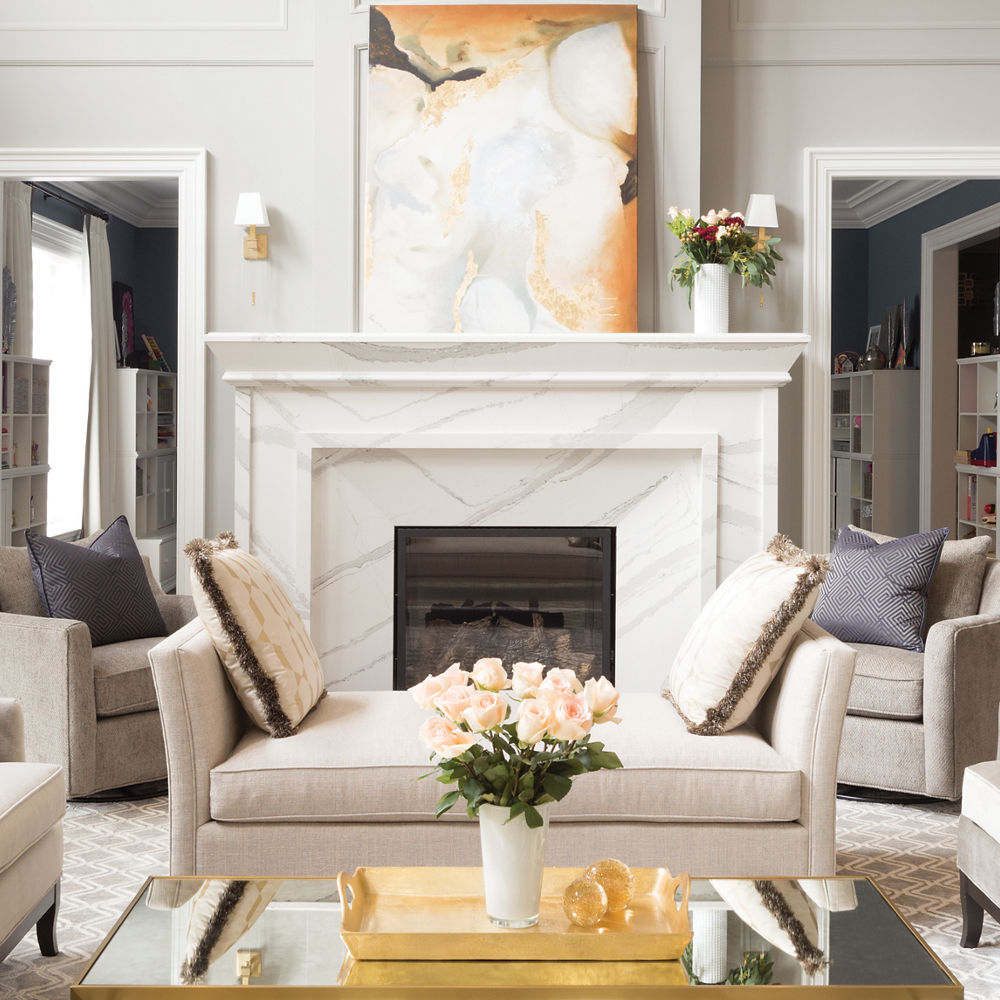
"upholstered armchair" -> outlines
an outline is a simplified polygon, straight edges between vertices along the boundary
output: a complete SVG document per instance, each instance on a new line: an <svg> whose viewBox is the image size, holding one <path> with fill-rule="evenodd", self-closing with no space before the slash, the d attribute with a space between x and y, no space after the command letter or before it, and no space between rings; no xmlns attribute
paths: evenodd
<svg viewBox="0 0 1000 1000"><path fill-rule="evenodd" d="M81 621L45 617L32 576L27 549L0 546L0 694L16 698L24 708L26 720L25 739L26 760L61 765L70 798L166 778L167 771L160 718L147 653L163 636L92 646L89 628ZM147 576L169 635L195 617L194 605L189 597L164 594L146 564Z"/></svg>
<svg viewBox="0 0 1000 1000"><path fill-rule="evenodd" d="M849 643L858 653L843 731L837 781L843 785L952 800L960 798L965 767L995 757L1000 699L1000 562L988 557L981 575L986 539L945 542L940 559L930 583L925 624L925 650L920 652L862 643Z"/></svg>
<svg viewBox="0 0 1000 1000"><path fill-rule="evenodd" d="M51 764L24 762L24 721L22 707L12 699L0 698L0 962L4 959L34 925L42 955L51 956L57 953L56 924L63 859L62 819L65 812L63 782L59 767Z"/></svg>

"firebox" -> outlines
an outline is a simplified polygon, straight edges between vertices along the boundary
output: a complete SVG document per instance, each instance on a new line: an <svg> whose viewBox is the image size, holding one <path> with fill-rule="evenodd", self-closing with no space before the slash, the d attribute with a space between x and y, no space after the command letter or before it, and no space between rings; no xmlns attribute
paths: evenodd
<svg viewBox="0 0 1000 1000"><path fill-rule="evenodd" d="M395 534L394 689L404 689L458 661L467 671L480 657L500 657L508 671L513 663L521 661L574 669L582 681L603 676L614 682L615 527L396 527Z"/></svg>

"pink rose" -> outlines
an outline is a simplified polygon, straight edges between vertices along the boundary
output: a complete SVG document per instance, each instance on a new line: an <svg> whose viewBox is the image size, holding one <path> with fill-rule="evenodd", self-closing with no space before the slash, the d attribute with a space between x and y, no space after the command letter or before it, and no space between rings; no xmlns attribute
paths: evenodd
<svg viewBox="0 0 1000 1000"><path fill-rule="evenodd" d="M469 678L468 672L462 671L459 663L455 663L438 675L429 675L422 681L408 689L420 707L426 710L433 710L436 697L452 686L458 686L467 685Z"/></svg>
<svg viewBox="0 0 1000 1000"><path fill-rule="evenodd" d="M502 660L498 658L481 658L474 663L471 676L473 681L480 689L490 691L499 691L509 686L509 680L502 664Z"/></svg>
<svg viewBox="0 0 1000 1000"><path fill-rule="evenodd" d="M507 707L506 699L495 691L477 690L471 694L469 705L463 713L463 719L474 732L481 732L495 728L501 724L505 718Z"/></svg>
<svg viewBox="0 0 1000 1000"><path fill-rule="evenodd" d="M605 676L598 679L589 678L584 686L584 696L586 703L592 714L596 723L602 723L611 722L620 723L620 719L616 717L618 707L619 693Z"/></svg>
<svg viewBox="0 0 1000 1000"><path fill-rule="evenodd" d="M560 694L549 701L553 719L548 731L549 737L556 740L569 741L581 739L590 731L593 725L593 718L582 695L572 694Z"/></svg>
<svg viewBox="0 0 1000 1000"><path fill-rule="evenodd" d="M519 698L529 697L541 685L544 666L538 662L527 663L519 662L512 665L512 690L514 695Z"/></svg>
<svg viewBox="0 0 1000 1000"><path fill-rule="evenodd" d="M582 691L582 685L573 670L566 668L551 668L541 683L540 688L551 690L561 694L574 694Z"/></svg>
<svg viewBox="0 0 1000 1000"><path fill-rule="evenodd" d="M448 719L455 723L460 723L464 721L463 716L465 709L469 707L471 697L476 689L469 685L453 685L436 696L432 705Z"/></svg>
<svg viewBox="0 0 1000 1000"><path fill-rule="evenodd" d="M528 699L519 705L519 710L516 730L519 741L531 747L543 739L550 724L553 720L552 712L546 700Z"/></svg>
<svg viewBox="0 0 1000 1000"><path fill-rule="evenodd" d="M460 730L454 723L439 716L433 716L425 720L418 733L420 739L434 753L446 758L455 758L467 750L477 742L473 734Z"/></svg>

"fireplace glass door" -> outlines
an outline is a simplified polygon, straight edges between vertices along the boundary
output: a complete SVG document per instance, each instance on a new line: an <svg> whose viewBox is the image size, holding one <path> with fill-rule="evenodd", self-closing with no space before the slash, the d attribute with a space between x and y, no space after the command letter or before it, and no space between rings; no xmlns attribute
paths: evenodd
<svg viewBox="0 0 1000 1000"><path fill-rule="evenodd" d="M592 528L434 528L400 527L396 529L394 688L406 688L458 661L466 671L481 657L500 657L508 671L518 660L574 669L581 680L605 676L614 681L614 618L615 528Z"/></svg>

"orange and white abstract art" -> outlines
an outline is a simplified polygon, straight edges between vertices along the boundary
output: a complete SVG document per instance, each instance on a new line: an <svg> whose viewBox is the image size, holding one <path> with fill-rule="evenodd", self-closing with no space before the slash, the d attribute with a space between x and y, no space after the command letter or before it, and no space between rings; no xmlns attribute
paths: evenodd
<svg viewBox="0 0 1000 1000"><path fill-rule="evenodd" d="M366 331L514 334L635 331L637 322L637 148L636 7L623 5L371 6L369 61L365 267L365 327Z"/></svg>

